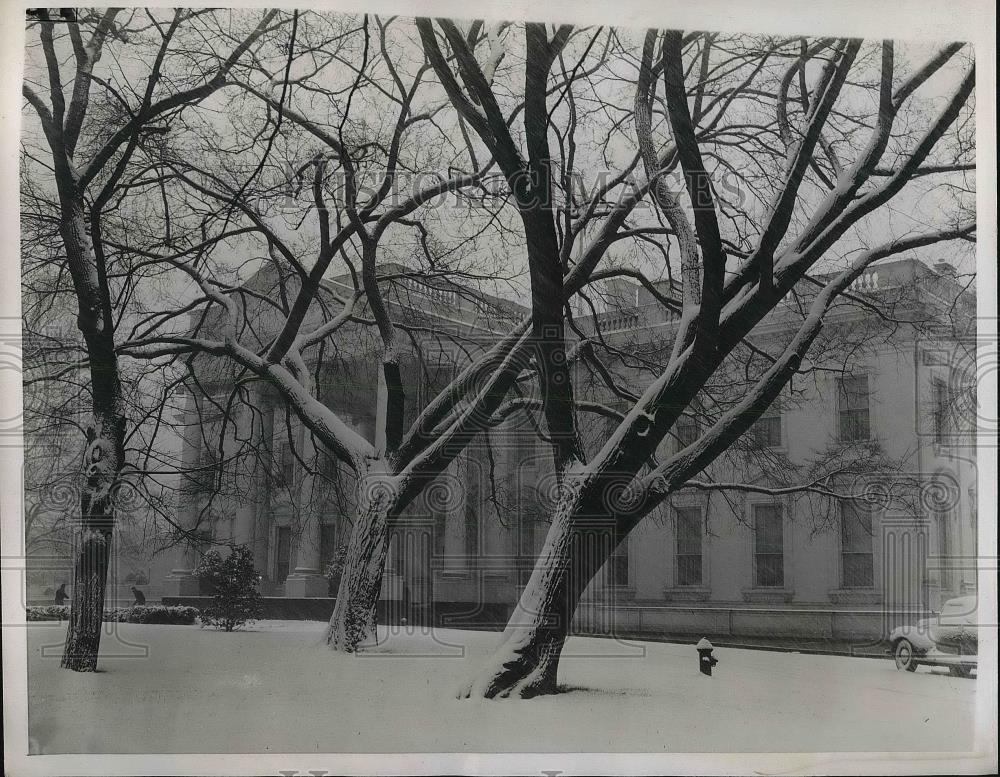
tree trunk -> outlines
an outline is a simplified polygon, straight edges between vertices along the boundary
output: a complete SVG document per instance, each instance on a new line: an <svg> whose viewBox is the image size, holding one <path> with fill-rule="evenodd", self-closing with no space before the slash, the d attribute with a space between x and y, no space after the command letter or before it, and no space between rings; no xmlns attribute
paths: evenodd
<svg viewBox="0 0 1000 777"><path fill-rule="evenodd" d="M390 493L377 488L367 490L380 492L363 496L356 512L334 610L327 631L327 643L334 650L353 653L367 642L374 641L376 624L376 607L380 594L388 546L388 518L393 499Z"/></svg>
<svg viewBox="0 0 1000 777"><path fill-rule="evenodd" d="M94 420L87 432L87 448L84 455L80 504L81 508L78 555L74 570L72 605L66 641L61 666L76 671L96 671L101 632L106 584L114 522L114 497L117 480L124 458L125 420L112 320L106 282L86 232L82 195L66 196L66 189L74 188L64 174L60 188L63 213L60 229L78 301L78 326L85 340L89 363Z"/></svg>
<svg viewBox="0 0 1000 777"><path fill-rule="evenodd" d="M80 535L80 546L74 570L71 608L67 634L61 666L75 671L86 672L96 671L102 626L107 574L110 556L112 535L110 531L84 530Z"/></svg>
<svg viewBox="0 0 1000 777"><path fill-rule="evenodd" d="M557 506L552 525L531 576L508 623L499 646L487 664L459 693L460 697L505 698L511 696L526 698L556 692L559 661L581 595L620 541L617 531L607 520L595 520L579 516L579 497L568 497Z"/></svg>
<svg viewBox="0 0 1000 777"><path fill-rule="evenodd" d="M76 671L96 671L103 617L107 575L110 557L114 520L113 485L119 469L119 446L115 438L109 439L91 429L85 460L86 466L81 500L81 525L78 537L78 551L74 570L72 600L66 641L61 666ZM120 425L109 427L98 425L99 429L114 432Z"/></svg>

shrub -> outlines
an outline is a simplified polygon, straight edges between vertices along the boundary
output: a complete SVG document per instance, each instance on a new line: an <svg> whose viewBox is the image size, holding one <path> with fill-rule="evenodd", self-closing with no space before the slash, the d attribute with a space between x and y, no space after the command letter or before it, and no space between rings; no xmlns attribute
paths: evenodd
<svg viewBox="0 0 1000 777"><path fill-rule="evenodd" d="M26 608L26 621L30 622L47 621L57 621L67 620L69 616L69 607L65 605L45 605L43 606L30 606Z"/></svg>
<svg viewBox="0 0 1000 777"><path fill-rule="evenodd" d="M171 606L154 605L117 608L106 610L103 617L105 622L120 622L177 625L189 625L194 623L200 612L196 608L184 606ZM26 622L65 620L69 617L69 606L47 605L45 606L29 606L26 611Z"/></svg>
<svg viewBox="0 0 1000 777"><path fill-rule="evenodd" d="M151 624L178 625L189 625L194 623L199 614L197 608L185 606L139 605L129 607L117 608L105 612L104 620L108 621Z"/></svg>
<svg viewBox="0 0 1000 777"><path fill-rule="evenodd" d="M203 625L211 625L226 631L231 631L260 617L261 609L261 597L257 588L259 573L254 567L252 550L246 546L238 546L224 559L218 551L212 550L205 554L194 574L213 594L213 602L198 614Z"/></svg>

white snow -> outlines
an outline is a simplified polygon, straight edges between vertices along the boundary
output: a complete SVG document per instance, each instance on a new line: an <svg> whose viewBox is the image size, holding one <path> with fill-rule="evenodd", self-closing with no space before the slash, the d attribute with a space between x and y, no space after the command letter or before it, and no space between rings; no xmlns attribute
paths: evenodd
<svg viewBox="0 0 1000 777"><path fill-rule="evenodd" d="M459 700L453 696L461 681L486 659L500 634L452 630L380 636L383 644L355 657L331 653L323 643L323 622L263 621L251 631L228 633L194 627L120 624L102 640L101 673L77 674L58 668L65 623L29 625L29 734L33 753L322 752L644 752L965 751L973 749L975 680L952 678L940 670L896 671L892 661L717 648L718 664L711 679L699 673L695 646L579 638L570 639L559 675L568 692L532 700Z"/></svg>

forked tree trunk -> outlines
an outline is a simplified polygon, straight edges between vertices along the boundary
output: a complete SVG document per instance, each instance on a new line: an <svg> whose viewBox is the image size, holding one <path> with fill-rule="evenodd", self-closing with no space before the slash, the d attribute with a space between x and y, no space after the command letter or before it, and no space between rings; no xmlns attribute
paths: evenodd
<svg viewBox="0 0 1000 777"><path fill-rule="evenodd" d="M355 517L333 613L327 631L327 643L334 651L353 652L365 644L374 641L376 624L376 608L381 589L388 546L388 517L393 498L387 493L379 493L361 498Z"/></svg>
<svg viewBox="0 0 1000 777"><path fill-rule="evenodd" d="M500 644L486 666L460 691L459 696L489 698L514 696L524 698L556 692L559 661L578 604L585 589L616 546L619 539L607 521L596 521L580 518L577 499L570 498L562 501L557 507L544 546L505 630Z"/></svg>

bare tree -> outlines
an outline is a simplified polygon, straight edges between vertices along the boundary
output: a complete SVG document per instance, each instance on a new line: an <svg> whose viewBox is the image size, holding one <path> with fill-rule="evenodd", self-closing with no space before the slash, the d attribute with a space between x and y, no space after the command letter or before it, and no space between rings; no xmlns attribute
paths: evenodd
<svg viewBox="0 0 1000 777"><path fill-rule="evenodd" d="M496 280L494 269L485 274L461 258L490 225L490 218L441 256L427 216L413 217L427 203L474 186L488 213L493 196L480 185L490 166L472 158L468 173L442 153L437 158L451 175L418 175L413 190L400 192L397 177L426 172L417 166L418 155L432 149L423 130L445 103L416 108L426 64L406 73L388 54L391 20L293 14L288 41L282 49L257 53L256 73L235 81L264 122L245 135L256 139L260 156L245 166L227 164L218 145L203 157L191 153L180 137L156 162L169 193L172 253L151 245L113 244L190 279L198 293L179 307L191 313L192 328L182 329L172 314L148 321L119 345L119 353L147 361L183 356L206 384L224 372L237 388L220 404L227 405L249 378L277 393L309 431L308 440L346 465L358 485L348 563L330 630L330 645L350 651L371 632L385 558L389 524L485 425L478 417L503 398L485 390L478 399L474 373L461 374L434 404L432 419L423 415L408 433L404 425L407 402L402 375L405 344L429 332L426 325L398 319L388 298L410 283L494 311L495 327L504 324L502 306L476 290L477 280ZM327 344L358 342L359 328L375 331L379 386L373 440L365 439L321 401L313 364L330 370ZM232 267L208 260L250 236L256 240L250 255L264 254L270 280L264 289L260 272L245 283L230 281ZM425 424L441 421L469 393L474 398L459 437L428 462ZM409 233L408 242L423 253L424 267L385 269L384 235ZM309 207L294 216L312 230L308 237L275 225L275 214L288 196L287 186L308 192ZM454 340L475 354L484 348L463 332L428 333ZM289 164L292 175L275 186L259 173ZM397 114L387 131L368 124L374 105L385 115ZM324 280L336 262L343 266L345 282L337 285ZM212 132L205 125L189 128L189 137L204 137ZM353 65L346 80L337 71L344 61ZM316 452L301 451L302 463L308 467ZM387 75L391 90L377 84L378 75ZM524 332L518 331L503 339L515 343ZM233 110L233 121L245 121L245 115ZM312 266L300 257L312 253Z"/></svg>
<svg viewBox="0 0 1000 777"><path fill-rule="evenodd" d="M22 90L41 128L45 158L31 154L51 172L50 190L58 203L55 217L64 252L60 258L72 279L78 313L76 323L83 338L89 375L92 418L87 430L80 495L80 519L71 616L62 666L78 671L94 671L97 661L111 536L115 515L115 488L124 459L126 429L121 375L115 340L116 319L101 233L103 214L140 143L155 122L167 122L189 105L204 99L222 87L230 71L267 31L277 13L263 13L255 27L235 44L230 55L211 73L192 72L170 49L204 12L178 11L166 20L151 13L112 8L102 11L61 9L56 16L43 8L29 13L29 34L38 37L29 47L29 64ZM144 88L123 94L98 64L107 50L131 47L141 48L142 73L128 79L135 83L145 76ZM95 111L90 101L96 83L107 95L108 111ZM174 82L172 67L184 68Z"/></svg>
<svg viewBox="0 0 1000 777"><path fill-rule="evenodd" d="M741 344L749 343L756 327L838 250L849 231L924 176L970 169L970 156L947 157L960 144L945 136L965 110L973 88L974 68L967 69L955 90L924 124L923 134L913 139L894 122L918 88L959 54L961 45L950 45L905 78L895 72L892 42L867 47L860 41L751 41L740 75L744 88L716 91L712 82L732 54L717 36L650 31L642 43L631 120L650 192L680 255L676 297L668 301L680 311L667 361L641 393L629 397L625 416L589 462L581 457L570 403L561 404L569 417L545 416L563 473L562 491L552 508L552 528L495 657L463 693L482 696L535 695L555 691L559 658L579 596L608 555L649 512L685 485L711 486L693 479L744 434L800 370L833 305L872 264L888 257L947 240L971 239L974 221L944 223L929 231L895 237L857 252L839 271L812 278L819 288L804 301L804 314L790 336L734 402L677 451L642 474L666 436L723 370ZM438 20L437 27L452 50L464 87L441 52L439 35L430 19L418 21L426 52L456 109L487 143L509 150L512 169L536 164L551 109L544 106L551 47L569 35L560 27L550 39L543 26L528 27L525 48L525 105L542 102L534 116L541 126L525 125L525 156L516 147L469 41L451 21ZM550 320L562 314L567 296L580 290L576 279L600 257L588 250L560 277L544 274L558 255L558 247L526 235L532 270L534 318ZM765 175L753 182L766 197L757 211L745 207L740 214L720 197L705 160L726 160L730 168L748 160ZM769 99L776 111L772 126L761 125L759 104L731 149L726 134L714 134L717 111L733 113L733 101ZM583 554L578 539L595 518L610 524L611 540L601 554ZM877 108L866 122L857 88L845 89L850 73L872 73ZM665 155L656 149L652 118L665 114L672 141ZM680 165L684 183L675 190L667 176L672 163ZM793 124L793 85L799 75L799 113ZM775 80L767 61L785 61ZM873 54L881 59L876 66L861 61ZM767 150L775 135L782 145Z"/></svg>
<svg viewBox="0 0 1000 777"><path fill-rule="evenodd" d="M152 230L135 217L98 232L100 249L129 264L125 275L163 278L164 302L118 324L113 356L171 375L161 386L187 385L214 409L213 431L198 417L204 444L222 444L236 407L252 414L258 386L272 392L307 430L302 466L317 471L319 452L343 464L355 486L351 540L327 641L336 649L353 651L372 633L390 532L410 504L475 440L516 413L528 416L551 447L559 498L547 505L552 527L497 657L467 693L532 695L554 690L559 656L581 591L633 526L681 488L727 493L750 485L716 480L708 467L724 454L737 454L746 431L820 348L820 328L856 278L879 259L974 233L974 222L946 223L931 233L894 236L874 248L859 244L859 227L901 193L971 169L969 132L951 131L971 92L971 74L944 104L914 108L913 92L938 71L953 69L961 46L950 46L902 80L894 73L892 44L650 32L638 42L614 30L417 20L415 30L401 20L294 13L270 15L237 49L250 66L205 54L214 88L232 87L229 105L197 110L202 88L154 113L133 110L116 142L125 149L95 204L100 215L115 190L114 213L157 206ZM638 283L673 317L666 343L623 347L594 306L623 280ZM322 370L341 370L336 354L370 346L378 366L375 422L369 434L360 433L320 388ZM401 315L391 298L409 283L455 295L497 315L479 338ZM420 338L449 340L467 355L451 364L454 376L420 405L408 392L407 361L425 359ZM838 451L784 482L757 487L830 495L834 477L880 457L879 451L859 451L846 462ZM502 258L527 271L531 314L520 321L486 291L499 273L496 245ZM581 557L579 539L596 520L611 530L604 552ZM583 440L579 413L601 416L611 425L604 439ZM757 337L760 323L787 307L782 342ZM920 139L895 124L905 112L928 127ZM458 219L430 207L451 197L466 206ZM258 458L268 453L261 439L245 439L241 449ZM681 418L697 418L697 434L678 433ZM820 268L861 248L833 273ZM665 454L660 445L670 437L685 440ZM648 383L642 389L627 384L638 371ZM396 185L406 174L417 176L406 192ZM212 23L211 13L175 17ZM755 467L761 457L748 448L744 459ZM307 206L283 213L290 198Z"/></svg>

